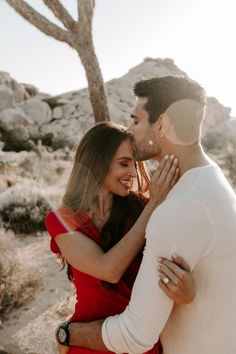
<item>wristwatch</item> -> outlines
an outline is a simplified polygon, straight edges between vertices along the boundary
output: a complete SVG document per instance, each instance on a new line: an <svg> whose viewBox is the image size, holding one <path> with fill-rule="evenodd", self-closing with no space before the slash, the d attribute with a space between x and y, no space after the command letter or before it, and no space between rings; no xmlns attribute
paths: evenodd
<svg viewBox="0 0 236 354"><path fill-rule="evenodd" d="M66 346L69 346L69 343L70 335L68 327L70 323L68 320L60 325L59 326L56 331L56 338L59 343Z"/></svg>

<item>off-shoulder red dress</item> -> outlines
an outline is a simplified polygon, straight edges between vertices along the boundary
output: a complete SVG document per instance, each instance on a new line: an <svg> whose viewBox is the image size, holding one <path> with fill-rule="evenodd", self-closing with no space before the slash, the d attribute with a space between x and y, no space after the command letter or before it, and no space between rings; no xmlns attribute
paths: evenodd
<svg viewBox="0 0 236 354"><path fill-rule="evenodd" d="M101 280L87 274L83 273L72 267L73 278L76 291L76 298L75 311L70 321L77 321L86 322L105 318L112 315L118 314L124 311L129 302L133 285L140 265L142 257L140 253L132 263L127 270L120 281L113 287L110 288L104 284ZM50 249L53 253L60 254L60 250L55 241L55 237L60 234L69 232L62 220L63 212L61 208L60 211L50 211L46 217L46 227L51 237ZM86 212L77 221L75 217L70 217L75 219L70 221L70 226L73 225L72 229L81 232L94 240L97 244L101 246L101 241L99 232L93 223L90 217ZM71 347L68 354L77 354L100 353L102 352L78 347ZM151 354L161 354L160 343L159 343L151 350L147 352Z"/></svg>

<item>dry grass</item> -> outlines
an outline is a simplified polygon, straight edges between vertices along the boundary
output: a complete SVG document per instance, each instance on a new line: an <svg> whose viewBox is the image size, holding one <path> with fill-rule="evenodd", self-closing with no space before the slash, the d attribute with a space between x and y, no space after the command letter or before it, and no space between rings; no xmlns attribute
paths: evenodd
<svg viewBox="0 0 236 354"><path fill-rule="evenodd" d="M15 251L10 248L11 243L6 241L3 236L1 236L0 243L0 252L1 256L0 263L0 315L2 316L10 311L15 308L18 308L34 297L34 295L38 289L40 284L35 275L30 270L30 269L20 262L17 256Z"/></svg>

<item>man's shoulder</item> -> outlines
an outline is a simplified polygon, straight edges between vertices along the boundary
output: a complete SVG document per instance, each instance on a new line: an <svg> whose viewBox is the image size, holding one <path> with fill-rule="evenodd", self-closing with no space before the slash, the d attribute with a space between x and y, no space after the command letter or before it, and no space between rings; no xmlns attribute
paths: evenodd
<svg viewBox="0 0 236 354"><path fill-rule="evenodd" d="M188 261L192 268L207 254L211 251L215 244L216 240L214 224L209 215L206 208L197 200L186 198L187 199L175 200L169 200L165 202L156 209L152 215L147 226L146 233L146 247L152 252L167 257L174 253L178 254L186 260Z"/></svg>
<svg viewBox="0 0 236 354"><path fill-rule="evenodd" d="M194 198L184 197L185 198L171 199L166 200L156 208L152 215L152 217L159 218L159 217L163 218L166 214L167 217L169 217L171 213L172 218L176 216L180 217L187 214L188 215L198 211L203 213L207 213L205 205L199 200Z"/></svg>
<svg viewBox="0 0 236 354"><path fill-rule="evenodd" d="M188 198L184 198L180 199L169 199L162 203L153 213L151 217L147 226L147 233L152 233L153 230L158 230L158 233L164 233L174 234L182 231L186 233L190 233L197 232L203 233L207 232L210 234L214 234L214 224L210 216L206 207L199 200Z"/></svg>

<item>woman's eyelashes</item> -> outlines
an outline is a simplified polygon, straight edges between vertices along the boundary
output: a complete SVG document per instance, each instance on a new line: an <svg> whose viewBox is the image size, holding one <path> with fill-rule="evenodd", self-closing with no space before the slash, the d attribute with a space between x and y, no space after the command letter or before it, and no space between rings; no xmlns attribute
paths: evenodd
<svg viewBox="0 0 236 354"><path fill-rule="evenodd" d="M119 164L123 167L128 167L128 164L123 162L122 162Z"/></svg>

